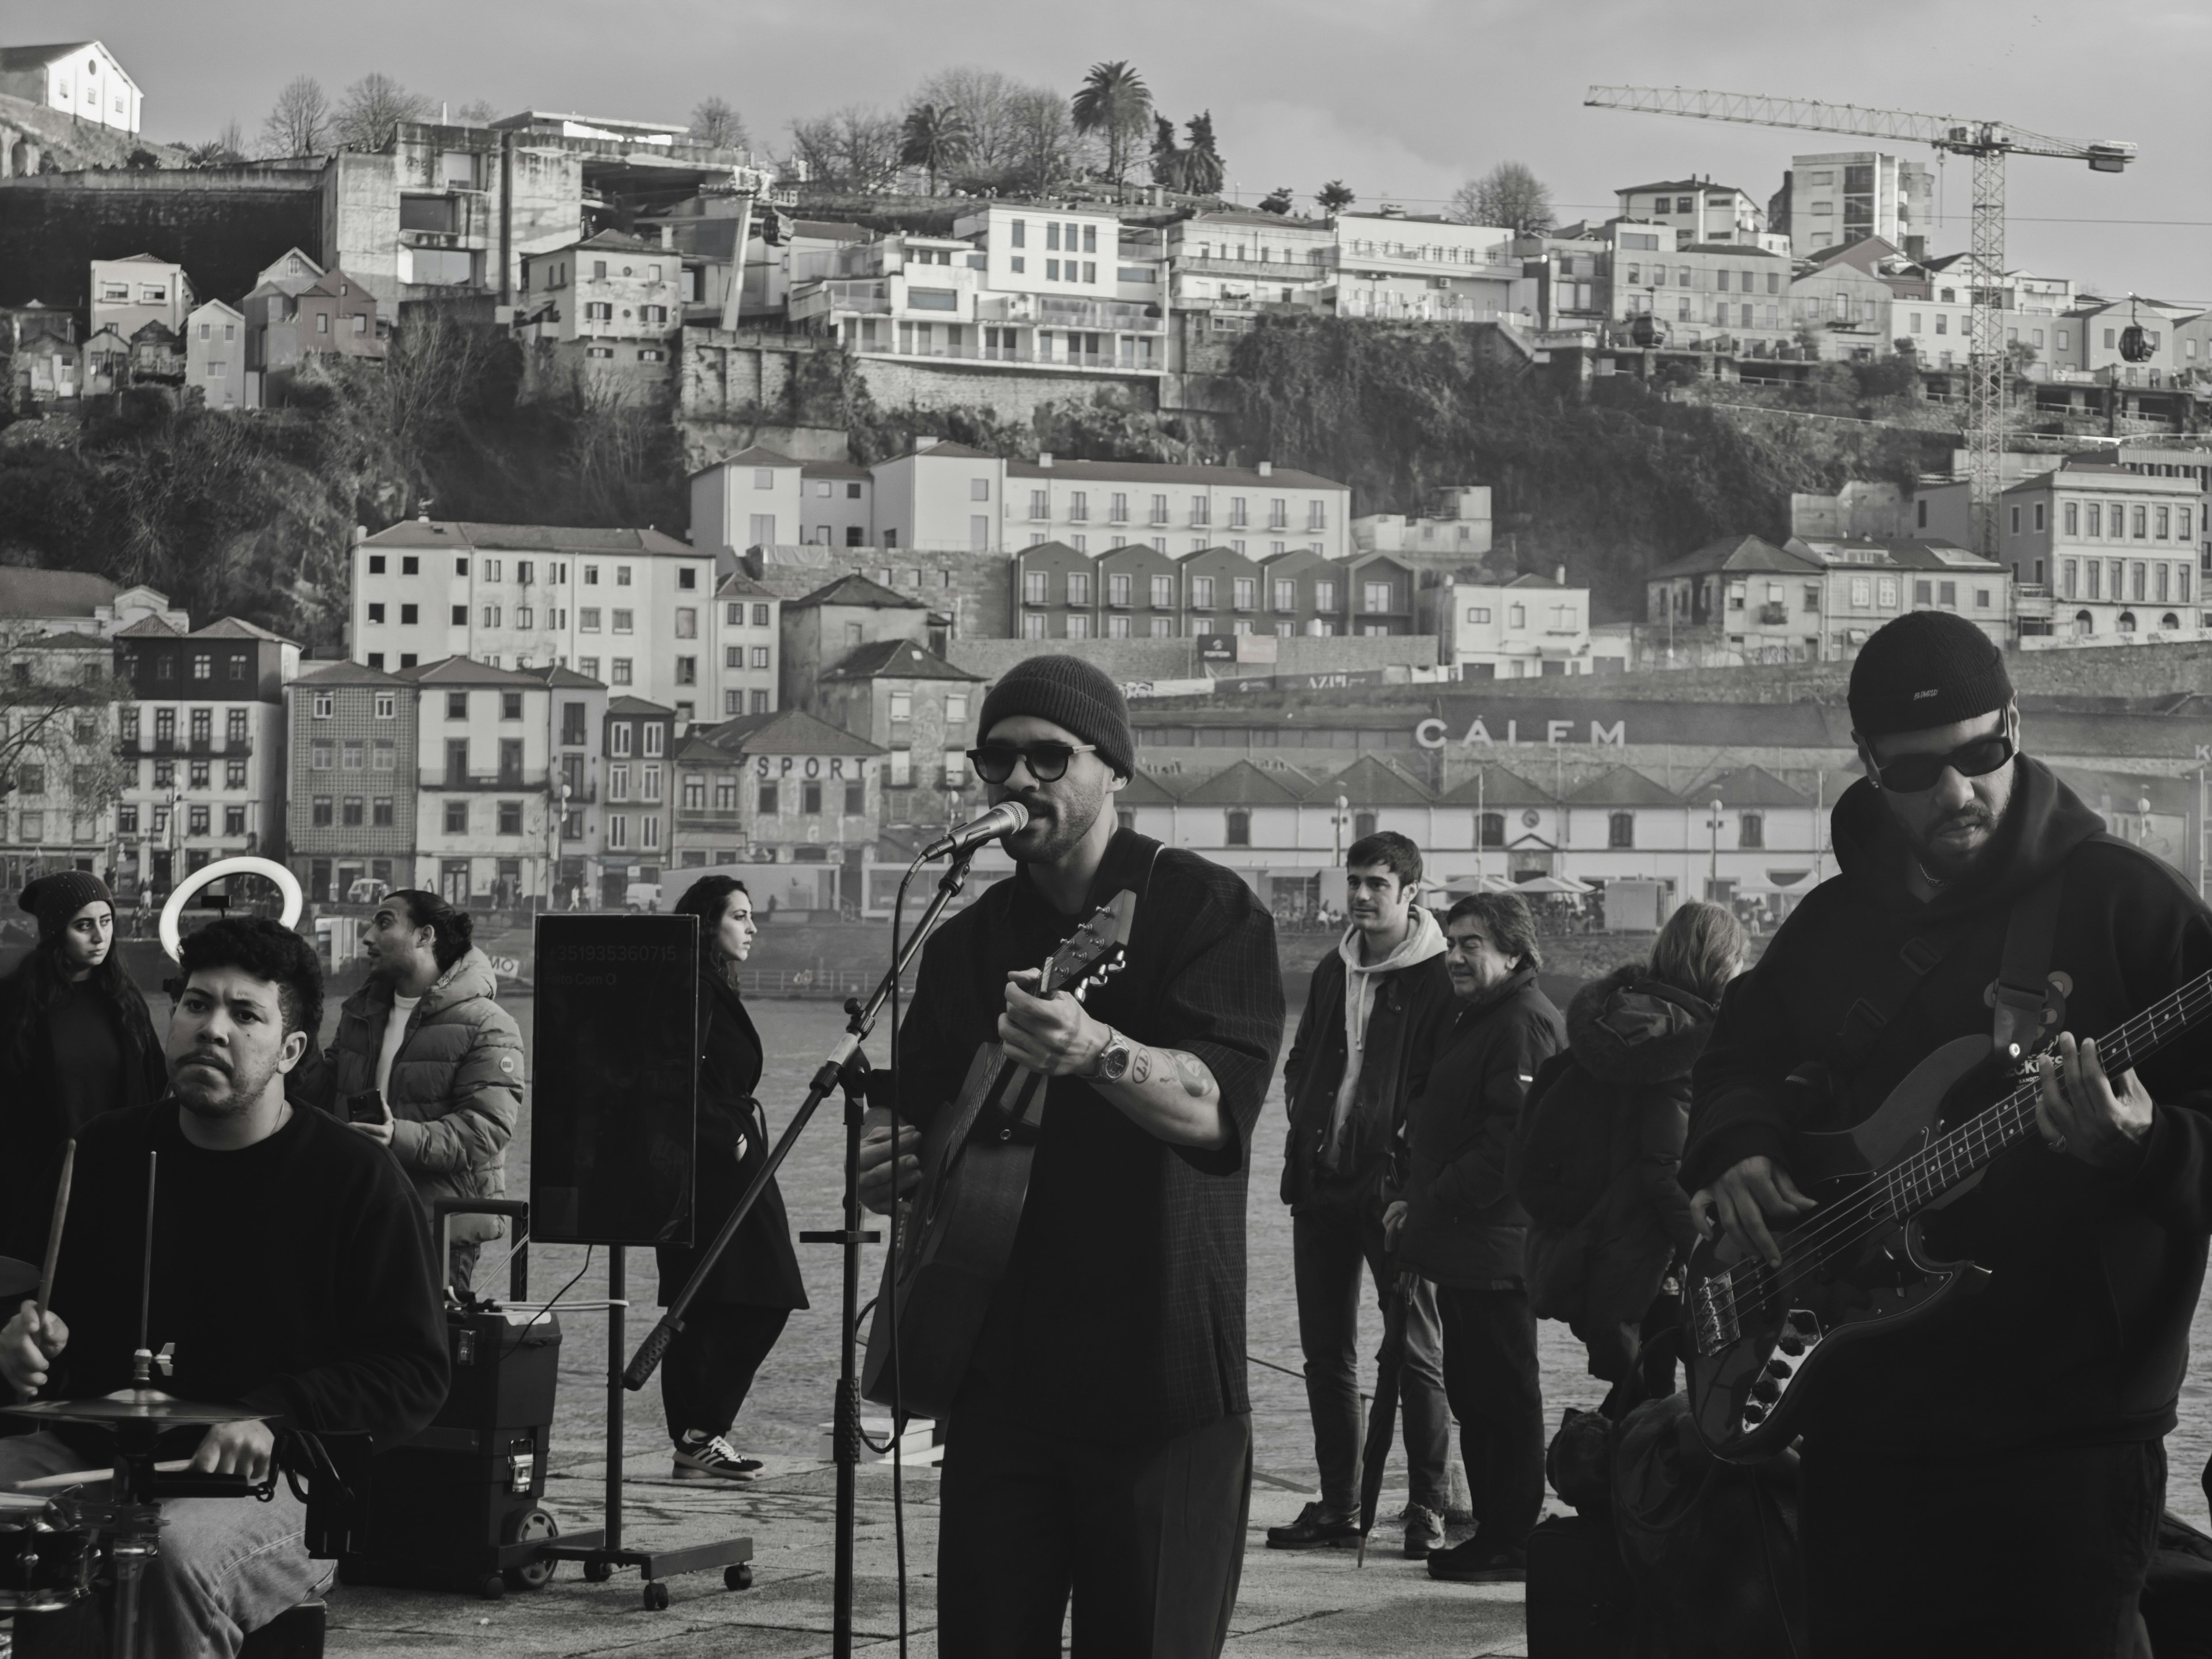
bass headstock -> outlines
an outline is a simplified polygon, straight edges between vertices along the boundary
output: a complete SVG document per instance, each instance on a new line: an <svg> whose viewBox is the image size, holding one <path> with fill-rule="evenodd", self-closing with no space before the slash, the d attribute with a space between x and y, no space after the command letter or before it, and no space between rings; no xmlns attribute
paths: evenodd
<svg viewBox="0 0 2212 1659"><path fill-rule="evenodd" d="M1119 966L1133 919L1135 895L1126 888L1087 919L1076 933L1057 947L1043 965L1039 994L1048 997L1080 981L1096 984Z"/></svg>

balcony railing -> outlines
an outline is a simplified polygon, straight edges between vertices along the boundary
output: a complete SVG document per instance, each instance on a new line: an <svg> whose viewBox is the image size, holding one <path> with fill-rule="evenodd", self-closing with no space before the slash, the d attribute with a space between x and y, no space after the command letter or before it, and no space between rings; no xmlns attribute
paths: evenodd
<svg viewBox="0 0 2212 1659"><path fill-rule="evenodd" d="M1298 262L1288 260L1264 260L1211 255L1181 255L1174 260L1175 270L1194 273L1255 276L1282 282L1316 280L1331 268L1327 258ZM1334 250L1318 250L1326 256Z"/></svg>
<svg viewBox="0 0 2212 1659"><path fill-rule="evenodd" d="M1105 369L1136 373L1160 373L1165 365L1156 358L1151 360L1106 352L1044 352L1022 348L933 345L927 349L915 346L904 347L881 341L856 343L850 349L862 355L957 361L1017 363Z"/></svg>

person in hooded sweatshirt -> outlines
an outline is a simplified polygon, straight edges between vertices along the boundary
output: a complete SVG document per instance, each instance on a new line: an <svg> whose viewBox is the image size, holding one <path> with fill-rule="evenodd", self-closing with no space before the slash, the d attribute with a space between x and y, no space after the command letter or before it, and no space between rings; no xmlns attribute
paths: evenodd
<svg viewBox="0 0 2212 1659"><path fill-rule="evenodd" d="M2164 1498L2163 1436L2172 1427L2212 1224L2212 1048L2203 1028L2176 1037L2132 1070L2105 1071L2094 1042L2212 969L2212 916L2172 867L2105 831L2101 819L2022 749L2023 724L1998 648L1964 618L1926 610L1890 622L1861 651L1849 681L1853 737L1867 775L1838 798L1832 825L1839 874L1809 893L1728 995L1696 1068L1683 1176L1701 1224L1771 1262L1779 1260L1771 1225L1813 1207L1791 1175L1794 1130L1846 1127L1869 1115L1911 1068L1946 1041L1990 1036L2001 952L2014 902L2046 880L2062 884L2032 1076L2038 1082L2033 1128L1984 1167L1978 1184L1923 1220L1929 1253L1979 1262L1988 1279L1922 1320L1832 1352L1819 1389L1802 1380L1802 1535L1813 1648L1817 1656L1980 1652L2101 1658L2127 1650ZM1925 972L1868 1041L1846 1042L1840 1024L1863 999L1875 1011L1916 963ZM1824 1092L1784 1084L1796 1067L1841 1057L1848 1073Z"/></svg>
<svg viewBox="0 0 2212 1659"><path fill-rule="evenodd" d="M1428 1555L1431 1577L1458 1582L1505 1582L1526 1579L1526 1541L1541 1511L1545 1486L1543 1419L1534 1317L1522 1276L1526 1217L1510 1190L1509 1160L1527 1091L1535 1073L1565 1040L1559 1012L1536 983L1541 961L1534 920L1518 893L1481 893L1458 899L1447 915L1448 970L1458 1001L1421 1086L1407 1109L1404 1181L1386 1207L1383 1224L1403 1263L1433 1285L1443 1334L1443 1371L1449 1401L1457 1418L1477 1531L1467 1541Z"/></svg>
<svg viewBox="0 0 2212 1659"><path fill-rule="evenodd" d="M1633 1404L1674 1392L1679 1298L1674 1271L1701 1237L1679 1170L1688 1125L1692 1066L1708 1041L1723 988L1741 972L1747 950L1743 927L1725 907L1694 902L1676 907L1656 939L1648 962L1630 962L1583 987L1571 1001L1565 1021L1569 1047L1540 1069L1523 1111L1524 1135L1515 1149L1515 1192L1533 1221L1528 1261L1532 1294L1542 1316L1564 1318L1586 1349L1589 1375L1614 1385L1601 1410L1617 1421Z"/></svg>
<svg viewBox="0 0 2212 1659"><path fill-rule="evenodd" d="M1432 914L1415 902L1424 868L1419 848L1406 836L1386 830L1356 841L1347 853L1348 925L1337 950L1317 963L1284 1073L1290 1128L1280 1195L1292 1209L1295 1275L1302 1350L1321 1480L1321 1501L1307 1504L1295 1522L1269 1528L1267 1544L1275 1548L1352 1547L1360 1538L1356 1492L1362 1437L1356 1346L1362 1275L1371 1277L1379 1298L1395 1273L1382 1229L1385 1168L1453 1000L1443 934ZM1448 1493L1449 1415L1441 1365L1441 1338L1432 1288L1418 1281L1408 1294L1401 1396L1411 1492L1404 1553L1418 1559L1441 1543Z"/></svg>

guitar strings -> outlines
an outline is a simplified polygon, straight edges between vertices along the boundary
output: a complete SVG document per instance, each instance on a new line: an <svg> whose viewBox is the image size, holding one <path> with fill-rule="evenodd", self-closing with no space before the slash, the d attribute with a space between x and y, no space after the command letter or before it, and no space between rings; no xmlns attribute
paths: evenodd
<svg viewBox="0 0 2212 1659"><path fill-rule="evenodd" d="M1980 1167L2016 1142L2032 1120L2040 1080L2022 1086L1921 1152L1901 1162L1865 1188L1837 1206L1802 1237L1791 1235L1779 1269L1756 1258L1734 1265L1706 1285L1724 1281L1729 1313L1735 1313L1741 1273L1747 1300L1778 1295L1825 1266L1843 1247L1862 1243L1881 1227L1911 1218L1899 1190L1909 1193L1929 1168L1984 1154ZM2153 1053L2174 1034L2171 1025L2179 1020L2185 1029L2212 1006L2212 973L2207 973L2125 1022L2097 1044L2100 1054L2122 1071ZM1888 1201L1893 1213L1869 1226L1876 1206ZM2146 1036L2151 1041L2138 1052L2136 1042ZM1771 1285L1759 1282L1770 1273L1775 1277ZM2162 1035L2159 1029L2162 1020L2170 1028Z"/></svg>

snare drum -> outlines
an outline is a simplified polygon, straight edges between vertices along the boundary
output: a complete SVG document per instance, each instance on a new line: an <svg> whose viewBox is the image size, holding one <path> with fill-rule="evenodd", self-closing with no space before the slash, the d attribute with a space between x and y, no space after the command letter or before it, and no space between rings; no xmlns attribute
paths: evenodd
<svg viewBox="0 0 2212 1659"><path fill-rule="evenodd" d="M66 1499L50 1499L35 1494L0 1492L0 1612L55 1611L90 1595L97 1556L96 1539L91 1528L81 1522Z"/></svg>

